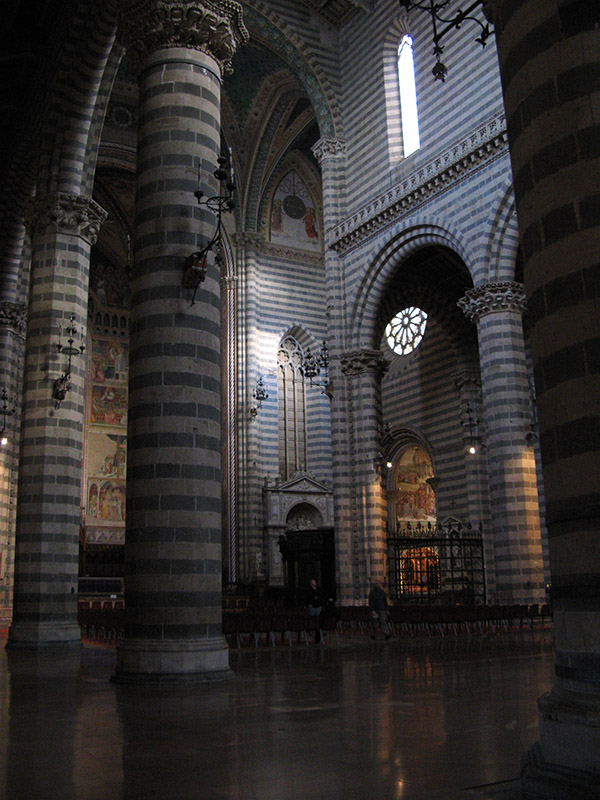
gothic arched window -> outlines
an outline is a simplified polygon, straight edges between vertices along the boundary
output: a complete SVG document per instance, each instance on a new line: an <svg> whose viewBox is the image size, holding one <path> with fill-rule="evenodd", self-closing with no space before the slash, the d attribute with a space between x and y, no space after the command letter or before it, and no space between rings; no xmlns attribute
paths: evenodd
<svg viewBox="0 0 600 800"><path fill-rule="evenodd" d="M279 471L284 481L290 478L298 471L306 469L307 456L306 443L305 383L302 369L303 351L297 340L289 334L282 340L278 353L278 407Z"/></svg>

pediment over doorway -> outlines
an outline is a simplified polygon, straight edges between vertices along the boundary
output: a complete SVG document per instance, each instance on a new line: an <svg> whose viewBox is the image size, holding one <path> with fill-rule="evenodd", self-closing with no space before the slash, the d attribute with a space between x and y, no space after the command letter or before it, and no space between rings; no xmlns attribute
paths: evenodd
<svg viewBox="0 0 600 800"><path fill-rule="evenodd" d="M265 524L268 528L286 529L289 519L294 519L294 512L296 508L304 507L306 512L301 515L302 519L317 518L317 511L320 525L314 527L333 527L333 494L330 488L313 477L309 472L299 472L287 481L270 483L266 480L263 489ZM314 509L315 514L309 513L310 508ZM306 524L301 527L311 527Z"/></svg>

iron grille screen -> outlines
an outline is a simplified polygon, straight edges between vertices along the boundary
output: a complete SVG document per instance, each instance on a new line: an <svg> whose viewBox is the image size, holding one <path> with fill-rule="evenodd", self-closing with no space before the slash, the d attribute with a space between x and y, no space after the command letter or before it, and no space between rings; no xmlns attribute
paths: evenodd
<svg viewBox="0 0 600 800"><path fill-rule="evenodd" d="M483 541L480 529L458 525L450 527L418 526L400 529L387 539L388 549L389 591L392 600L397 603L454 604L485 604L486 598Z"/></svg>

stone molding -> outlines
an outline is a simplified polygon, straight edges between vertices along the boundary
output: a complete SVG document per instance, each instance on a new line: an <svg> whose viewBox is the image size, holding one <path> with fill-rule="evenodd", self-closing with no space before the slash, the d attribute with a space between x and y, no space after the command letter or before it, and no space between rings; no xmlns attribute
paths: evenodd
<svg viewBox="0 0 600 800"><path fill-rule="evenodd" d="M227 290L231 290L235 289L237 281L237 276L233 275L227 275L225 276L221 276L220 280L220 284L222 288Z"/></svg>
<svg viewBox="0 0 600 800"><path fill-rule="evenodd" d="M235 237L236 243L251 253L260 253L277 258L283 258L297 262L309 263L321 266L324 266L324 257L322 253L300 249L285 245L272 243L265 240L260 234L248 233L244 233Z"/></svg>
<svg viewBox="0 0 600 800"><path fill-rule="evenodd" d="M329 158L345 159L346 155L346 140L330 137L321 137L311 149L319 164L322 164L324 159Z"/></svg>
<svg viewBox="0 0 600 800"><path fill-rule="evenodd" d="M130 0L121 7L119 23L119 40L142 62L146 56L161 48L176 47L196 50L209 54L220 66L224 75L232 72L231 61L238 46L249 40L249 34L243 22L241 5L233 0Z"/></svg>
<svg viewBox="0 0 600 800"><path fill-rule="evenodd" d="M21 338L25 339L27 319L27 309L25 304L21 304L9 302L2 302L0 305L0 329L7 329Z"/></svg>
<svg viewBox="0 0 600 800"><path fill-rule="evenodd" d="M107 217L107 212L97 203L92 199L73 194L59 192L31 199L26 214L26 224L32 237L50 233L64 233L79 236L85 240L91 245L95 244L101 226Z"/></svg>
<svg viewBox="0 0 600 800"><path fill-rule="evenodd" d="M340 354L340 360L342 372L348 376L353 376L367 372L372 372L379 378L383 377L389 368L390 364L384 357L380 350L366 349L350 351Z"/></svg>
<svg viewBox="0 0 600 800"><path fill-rule="evenodd" d="M477 323L481 318L489 314L507 311L516 311L523 315L526 309L526 299L524 285L519 282L493 282L468 290L463 298L456 303L471 322Z"/></svg>
<svg viewBox="0 0 600 800"><path fill-rule="evenodd" d="M328 231L328 246L338 252L344 252L358 245L364 240L413 211L419 206L476 170L508 151L505 113L501 112L474 132L414 172L360 209L350 217Z"/></svg>

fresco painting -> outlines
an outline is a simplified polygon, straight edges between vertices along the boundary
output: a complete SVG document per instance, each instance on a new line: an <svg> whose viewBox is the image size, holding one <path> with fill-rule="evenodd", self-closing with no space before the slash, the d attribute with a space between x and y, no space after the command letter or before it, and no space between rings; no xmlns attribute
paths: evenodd
<svg viewBox="0 0 600 800"><path fill-rule="evenodd" d="M303 249L320 250L320 244L317 220L317 211L309 192L304 183L296 172L292 171L281 181L273 199L271 214L271 242L283 243Z"/></svg>
<svg viewBox="0 0 600 800"><path fill-rule="evenodd" d="M93 384L103 384L107 382L126 383L128 375L128 346L126 342L113 339L94 338L92 347L91 380Z"/></svg>
<svg viewBox="0 0 600 800"><path fill-rule="evenodd" d="M88 511L87 516L96 519L107 521L124 522L125 518L125 507L126 487L124 481L110 480L99 482L91 478L88 483Z"/></svg>
<svg viewBox="0 0 600 800"><path fill-rule="evenodd" d="M436 522L436 505L434 488L426 481L434 476L433 467L428 453L422 448L418 446L410 446L404 449L395 468L395 487L394 496L397 522L401 525L408 523L413 524L419 522L423 524Z"/></svg>
<svg viewBox="0 0 600 800"><path fill-rule="evenodd" d="M98 425L115 426L121 426L126 424L127 408L127 389L113 386L92 385L90 423Z"/></svg>

